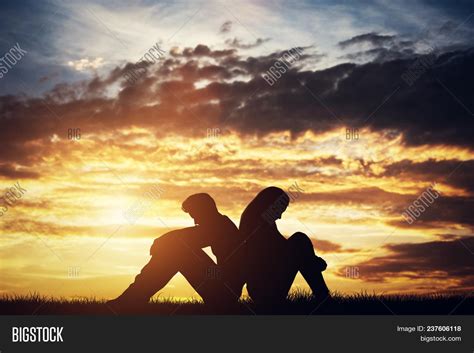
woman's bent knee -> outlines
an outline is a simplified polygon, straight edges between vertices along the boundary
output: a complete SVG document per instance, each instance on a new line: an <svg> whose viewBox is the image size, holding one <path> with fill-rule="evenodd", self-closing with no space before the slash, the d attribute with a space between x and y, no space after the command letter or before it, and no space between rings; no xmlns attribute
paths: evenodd
<svg viewBox="0 0 474 353"><path fill-rule="evenodd" d="M296 246L300 247L305 246L303 247L308 247L308 246L312 248L313 246L311 239L305 234L301 232L297 232L293 234L288 240L293 243L297 245Z"/></svg>

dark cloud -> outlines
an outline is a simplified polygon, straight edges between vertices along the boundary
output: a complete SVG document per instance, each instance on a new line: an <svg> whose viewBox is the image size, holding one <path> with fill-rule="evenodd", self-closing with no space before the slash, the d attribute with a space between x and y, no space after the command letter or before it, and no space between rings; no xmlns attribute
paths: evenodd
<svg viewBox="0 0 474 353"><path fill-rule="evenodd" d="M29 170L25 170L21 168L15 167L14 165L10 164L0 164L0 176L5 177L11 179L35 179L39 178L40 174L36 172Z"/></svg>
<svg viewBox="0 0 474 353"><path fill-rule="evenodd" d="M189 47L185 48L181 51L175 47L171 49L170 54L174 57L182 57L190 59L193 58L206 57L219 59L225 57L229 56L233 56L237 53L235 49L212 50L207 46L202 44L198 44L194 49Z"/></svg>
<svg viewBox="0 0 474 353"><path fill-rule="evenodd" d="M371 32L372 33L367 33L355 36L347 40L342 41L337 44L344 49L351 46L362 44L369 44L373 46L377 46L377 47L385 45L390 44L395 40L395 36L391 35L382 35L377 33Z"/></svg>
<svg viewBox="0 0 474 353"><path fill-rule="evenodd" d="M383 247L390 253L384 256L379 256L354 265L359 267L359 275L362 280L374 282L383 282L401 277L408 279L445 280L445 286L441 290L452 290L457 289L470 290L474 289L474 236L467 236L445 241L435 241L420 243L412 243L390 244ZM345 277L344 270L340 270L338 274Z"/></svg>
<svg viewBox="0 0 474 353"><path fill-rule="evenodd" d="M385 62L397 60L411 60L414 56L446 52L456 50L466 49L465 45L453 45L453 42L447 43L439 41L439 31L426 31L423 35L407 38L397 35L380 35L376 33L366 33L338 43L340 48L346 51L351 50L355 50L340 57L340 58L358 63L377 62Z"/></svg>
<svg viewBox="0 0 474 353"><path fill-rule="evenodd" d="M353 61L360 61L365 62L369 61L376 62L383 62L400 59L407 59L413 56L415 52L411 47L401 48L392 47L390 48L378 47L380 48L374 48L367 50L363 51L359 51L345 55L341 57Z"/></svg>
<svg viewBox="0 0 474 353"><path fill-rule="evenodd" d="M219 33L227 33L231 31L232 27L232 21L226 21L221 25Z"/></svg>
<svg viewBox="0 0 474 353"><path fill-rule="evenodd" d="M410 224L401 218L395 221L391 221L389 224L399 227L412 228L436 228L450 226L454 224L463 225L469 227L471 230L474 225L474 219L472 216L472 210L474 206L474 197L470 197L454 196L448 197L440 195L433 203L428 206L414 222ZM403 205L399 205L395 214L401 214L422 194L414 196L410 203Z"/></svg>
<svg viewBox="0 0 474 353"><path fill-rule="evenodd" d="M88 224L79 226L73 225L62 225L51 222L41 221L24 218L20 218L12 221L2 221L0 224L0 229L3 234L12 235L10 234L20 233L50 237L88 236L101 237L105 234L109 234L111 230L109 226L98 226L95 224ZM134 225L129 231L128 235L135 238L142 237L148 238L155 237L159 234L165 234L170 228L162 227L155 227L139 225Z"/></svg>
<svg viewBox="0 0 474 353"><path fill-rule="evenodd" d="M360 63L375 62L382 62L400 59L406 60L412 58L416 55L425 55L431 53L438 55L442 53L467 50L473 45L467 44L472 42L472 27L467 20L469 18L464 18L462 22L456 23L452 21L447 21L439 25L430 26L415 34L405 35L382 35L372 32L359 35L347 40L338 43L339 47L348 53L340 58Z"/></svg>
<svg viewBox="0 0 474 353"><path fill-rule="evenodd" d="M4 222L0 225L0 228L4 234L10 234L20 232L30 234L51 236L55 236L67 234L69 235L74 234L90 235L91 231L95 231L94 227L80 226L66 226L60 225L50 222L39 221L35 220L23 219L17 219L12 221Z"/></svg>
<svg viewBox="0 0 474 353"><path fill-rule="evenodd" d="M261 46L261 45L270 40L270 38L257 38L255 42L253 43L243 43L240 39L236 38L232 39L226 39L225 43L230 46L237 49L250 49Z"/></svg>
<svg viewBox="0 0 474 353"><path fill-rule="evenodd" d="M469 192L474 192L474 160L463 161L457 160L445 160L439 161L431 159L421 162L414 162L410 160L404 160L385 166L385 171L377 176L390 177L395 177L401 180L423 180L441 183L445 183L454 187L462 189Z"/></svg>
<svg viewBox="0 0 474 353"><path fill-rule="evenodd" d="M384 133L402 134L404 143L409 145L442 144L458 145L472 148L472 135L474 120L471 114L474 97L471 82L465 79L474 74L474 50L446 53L438 56L432 67L409 86L400 78L417 59L413 58L358 65L351 63L342 64L322 70L312 71L303 68L306 62L317 60L321 54L306 53L306 48L298 48L301 54L272 87L261 78L287 51L282 51L255 57L241 57L236 49L214 50L205 45L198 45L194 48L174 49L156 64L147 64L142 77L131 85L124 75L139 64L130 64L116 68L104 77L94 77L91 81L58 84L44 97L33 98L22 95L0 96L0 136L4 151L1 162L31 165L51 147L49 140L53 134L74 126L99 133L133 125L155 129L157 134L178 133L185 135L200 134L207 126L220 126L229 128L244 134L265 134L276 131L289 130L295 135L307 130L323 132L342 126L365 127ZM116 98L106 94L113 85L121 88ZM210 82L197 89L195 83L205 79ZM43 141L33 148L31 141Z"/></svg>
<svg viewBox="0 0 474 353"><path fill-rule="evenodd" d="M387 207L386 211L391 211L390 214L397 209L392 206L397 205L402 205L408 202L413 196L386 191L377 187L370 187L366 188L354 188L328 192L306 193L302 195L301 201L313 203L333 203L351 205L371 205L378 204L383 210L385 205Z"/></svg>
<svg viewBox="0 0 474 353"><path fill-rule="evenodd" d="M341 245L337 243L326 240L321 239L317 239L311 238L311 241L316 252L329 253L351 252L356 252L357 250L355 249L345 248Z"/></svg>
<svg viewBox="0 0 474 353"><path fill-rule="evenodd" d="M474 226L474 219L471 214L471 210L474 206L474 197L466 196L446 196L440 195L430 204L424 210L413 223L407 223L402 215L426 189L420 189L418 193L408 194L404 194L386 191L376 187L368 188L355 188L328 192L310 193L303 193L299 202L307 202L311 204L337 204L352 207L372 207L390 217L396 217L387 223L393 226L405 228L437 228L449 226L455 224L462 225L470 227Z"/></svg>

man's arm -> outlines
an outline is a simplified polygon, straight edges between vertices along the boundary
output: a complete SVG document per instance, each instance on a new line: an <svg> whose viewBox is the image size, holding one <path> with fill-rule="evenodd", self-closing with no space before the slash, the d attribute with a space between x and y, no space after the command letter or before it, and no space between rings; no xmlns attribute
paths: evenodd
<svg viewBox="0 0 474 353"><path fill-rule="evenodd" d="M211 238L209 230L202 226L196 225L197 226L183 229L187 231L184 231L182 237L182 241L187 245L192 248L198 248L202 249L203 248L211 245Z"/></svg>
<svg viewBox="0 0 474 353"><path fill-rule="evenodd" d="M171 231L164 234L155 240L150 250L150 255L154 254L160 249L169 247L182 246L186 246L190 248L198 248L200 249L211 245L209 234L209 232L204 231L203 227L197 226L193 226L195 227L190 227Z"/></svg>

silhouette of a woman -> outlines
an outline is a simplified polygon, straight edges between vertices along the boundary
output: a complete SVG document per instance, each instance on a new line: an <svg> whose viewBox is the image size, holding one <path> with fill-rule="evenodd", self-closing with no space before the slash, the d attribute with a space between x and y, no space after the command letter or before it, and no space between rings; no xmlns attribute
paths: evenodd
<svg viewBox="0 0 474 353"><path fill-rule="evenodd" d="M275 222L287 208L290 200L288 196L282 189L272 186L260 191L246 208L241 216L239 229L242 237L246 239L245 249L247 262L247 288L250 296L256 304L273 305L281 303L286 297L298 271L302 274L316 297L322 300L329 296L329 290L324 280L321 272L326 269L326 262L315 254L312 242L308 236L298 231L287 239L279 231Z"/></svg>

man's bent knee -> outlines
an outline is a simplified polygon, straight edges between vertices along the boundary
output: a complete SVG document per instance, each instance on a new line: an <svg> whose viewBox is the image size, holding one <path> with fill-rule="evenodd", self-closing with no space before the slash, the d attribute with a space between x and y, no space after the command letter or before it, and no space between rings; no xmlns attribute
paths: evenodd
<svg viewBox="0 0 474 353"><path fill-rule="evenodd" d="M177 251L184 246L182 237L186 235L185 229L180 229L178 230L174 230L164 234L158 238L155 239L150 249L150 255L156 255L162 253L168 253Z"/></svg>

